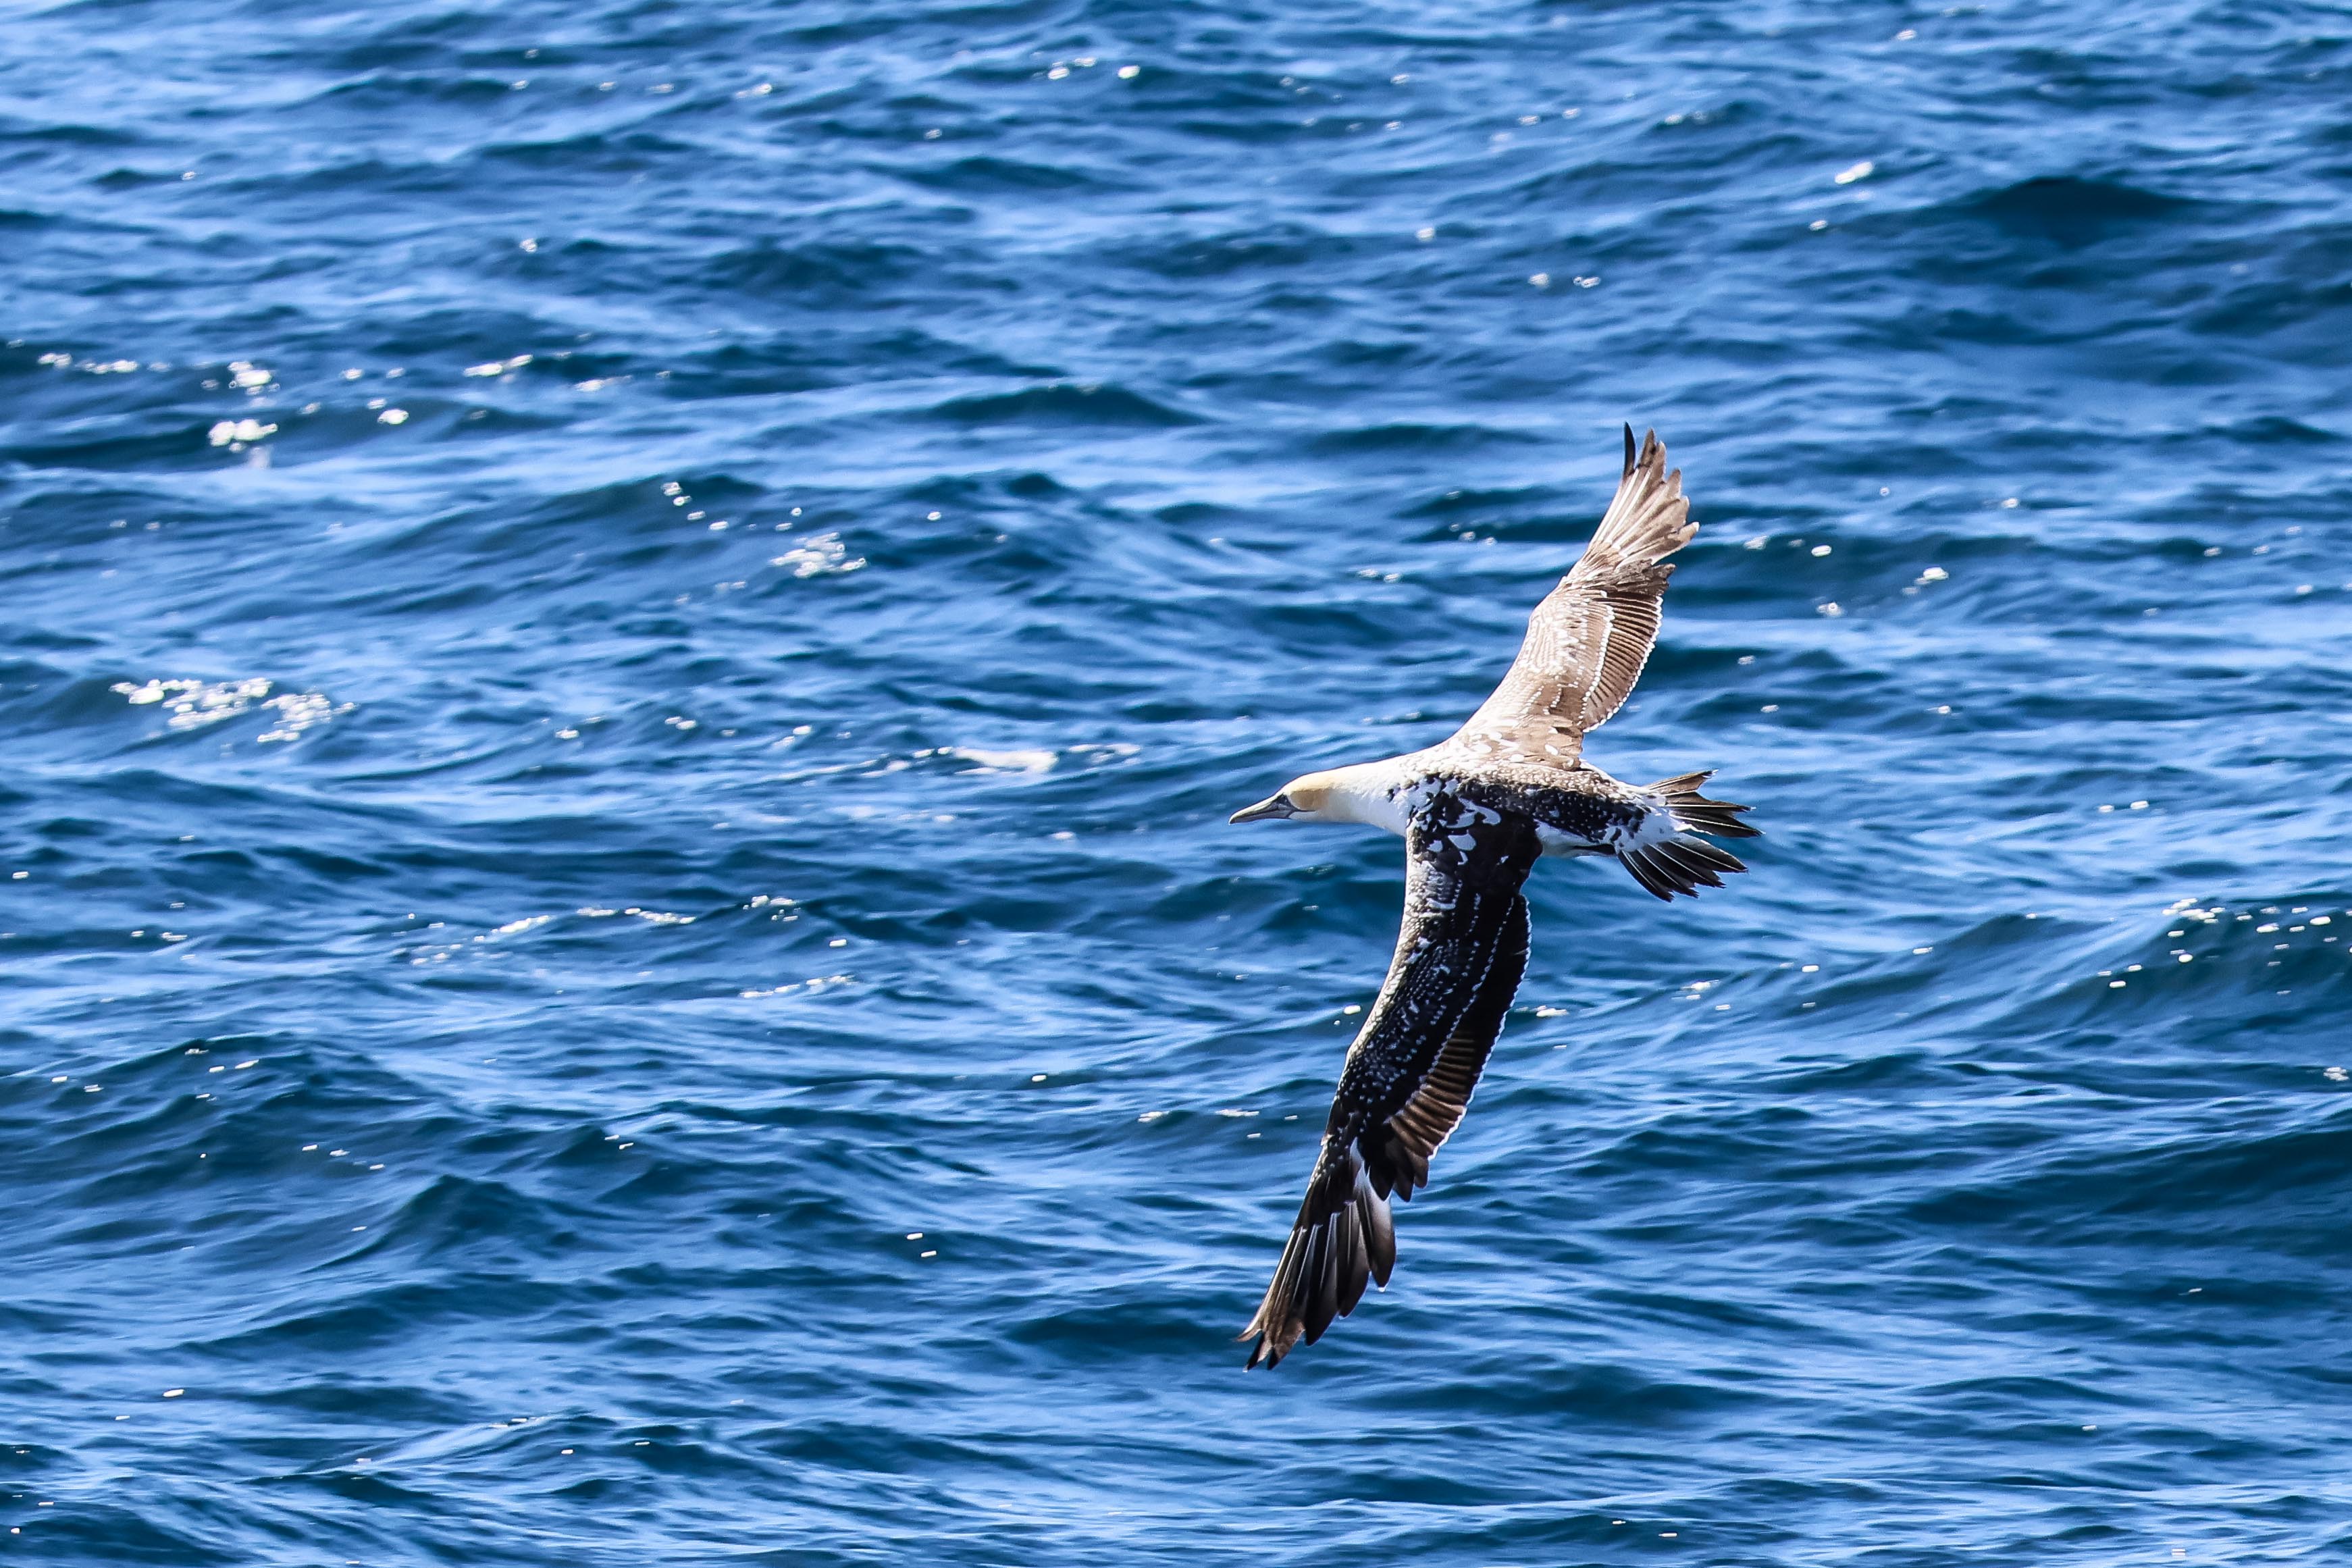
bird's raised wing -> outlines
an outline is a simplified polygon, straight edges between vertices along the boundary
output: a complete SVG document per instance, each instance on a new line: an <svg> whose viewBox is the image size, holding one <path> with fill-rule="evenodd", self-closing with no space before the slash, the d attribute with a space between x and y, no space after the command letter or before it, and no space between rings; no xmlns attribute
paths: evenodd
<svg viewBox="0 0 2352 1568"><path fill-rule="evenodd" d="M1648 658L1659 627L1661 598L1673 568L1663 562L1695 534L1677 470L1667 471L1665 448L1650 431L1637 453L1629 426L1625 428L1625 467L1617 493L1579 562L1533 612L1521 649L1503 681L1454 739L1483 756L1568 766L1580 755L1582 734L1607 721L1625 700Z"/></svg>
<svg viewBox="0 0 2352 1568"><path fill-rule="evenodd" d="M1443 793L1423 803L1407 826L1408 880L1399 942L1384 985L1346 1059L1313 1174L1273 1280L1253 1321L1240 1337L1255 1340L1248 1365L1275 1364L1300 1341L1316 1342L1335 1316L1350 1313L1370 1279L1386 1287L1395 1256L1389 1194L1406 1198L1427 1181L1430 1157L1458 1125L1522 976L1528 947L1528 909L1519 890L1540 851L1532 825Z"/></svg>

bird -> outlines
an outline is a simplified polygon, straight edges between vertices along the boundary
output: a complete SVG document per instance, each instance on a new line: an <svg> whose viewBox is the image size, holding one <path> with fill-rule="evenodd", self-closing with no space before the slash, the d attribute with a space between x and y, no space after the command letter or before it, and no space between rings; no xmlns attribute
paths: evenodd
<svg viewBox="0 0 2352 1568"><path fill-rule="evenodd" d="M1680 482L1653 429L1637 449L1628 424L1620 487L1579 560L1534 610L1516 659L1486 701L1448 739L1403 756L1307 773L1229 820L1286 819L1377 826L1405 839L1407 876L1401 931L1385 982L1348 1051L1307 1191L1267 1291L1239 1340L1253 1342L1246 1366L1273 1365L1357 1308L1369 1281L1386 1289L1396 1259L1391 1196L1404 1202L1429 1181L1431 1157L1460 1123L1523 975L1531 939L1524 885L1539 857L1613 856L1642 888L1663 900L1716 887L1746 865L1709 839L1759 837L1740 817L1750 807L1703 795L1711 769L1635 788L1583 760L1582 739L1623 705L1654 646L1672 555L1696 534Z"/></svg>

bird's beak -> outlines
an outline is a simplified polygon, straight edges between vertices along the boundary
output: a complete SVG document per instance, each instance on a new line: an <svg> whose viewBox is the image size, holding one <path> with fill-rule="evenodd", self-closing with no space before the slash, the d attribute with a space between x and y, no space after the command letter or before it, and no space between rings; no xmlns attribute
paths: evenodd
<svg viewBox="0 0 2352 1568"><path fill-rule="evenodd" d="M1286 818L1297 816L1298 808L1283 794L1277 794L1273 797L1243 809L1234 814L1229 820L1235 824L1270 818Z"/></svg>

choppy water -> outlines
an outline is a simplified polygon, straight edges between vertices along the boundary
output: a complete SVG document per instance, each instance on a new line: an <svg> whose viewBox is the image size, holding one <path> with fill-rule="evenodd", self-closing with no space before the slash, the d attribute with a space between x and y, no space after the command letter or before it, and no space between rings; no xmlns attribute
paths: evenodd
<svg viewBox="0 0 2352 1568"><path fill-rule="evenodd" d="M0 4L0 948L7 987L0 1079L0 1555L37 1563L2013 1563L2317 1562L2352 1547L2352 1085L2346 1036L2352 608L2352 19L2326 5L1115 4L32 5ZM1298 771L1424 744L1480 700L1613 484L1621 418L1668 439L1701 520L1642 690L1591 754L1634 780L1709 764L1769 831L1736 888L1664 909L1608 865L1541 868L1530 974L1469 1121L1401 1224L1396 1285L1269 1376L1232 1343L1280 1248L1350 1021L1386 964L1402 875L1391 840L1223 819Z"/></svg>

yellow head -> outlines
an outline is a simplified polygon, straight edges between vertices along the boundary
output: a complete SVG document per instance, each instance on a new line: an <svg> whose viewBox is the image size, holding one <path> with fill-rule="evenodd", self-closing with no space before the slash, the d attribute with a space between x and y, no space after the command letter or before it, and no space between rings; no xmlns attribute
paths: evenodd
<svg viewBox="0 0 2352 1568"><path fill-rule="evenodd" d="M1339 782L1333 772L1326 771L1304 774L1267 799L1234 813L1229 821L1238 823L1271 818L1298 818L1327 821L1353 820L1332 811Z"/></svg>

